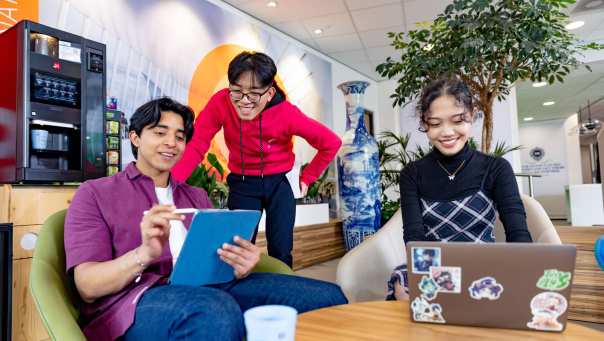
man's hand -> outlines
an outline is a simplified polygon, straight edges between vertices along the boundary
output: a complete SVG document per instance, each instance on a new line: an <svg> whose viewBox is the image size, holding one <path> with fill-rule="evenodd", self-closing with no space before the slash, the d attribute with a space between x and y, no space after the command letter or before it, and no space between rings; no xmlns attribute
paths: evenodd
<svg viewBox="0 0 604 341"><path fill-rule="evenodd" d="M260 260L260 249L250 242L235 235L234 241L237 245L228 244L226 243L217 251L221 259L222 260L233 267L235 276L238 279L246 277Z"/></svg>
<svg viewBox="0 0 604 341"><path fill-rule="evenodd" d="M185 216L178 214L174 214L175 206L171 205L155 205L144 215L140 225L142 242L138 254L142 263L148 264L161 255L165 244L169 240L170 226L170 220L184 220Z"/></svg>
<svg viewBox="0 0 604 341"><path fill-rule="evenodd" d="M301 181L300 182L300 192L302 197L305 197L307 193L308 189L308 185L305 183Z"/></svg>

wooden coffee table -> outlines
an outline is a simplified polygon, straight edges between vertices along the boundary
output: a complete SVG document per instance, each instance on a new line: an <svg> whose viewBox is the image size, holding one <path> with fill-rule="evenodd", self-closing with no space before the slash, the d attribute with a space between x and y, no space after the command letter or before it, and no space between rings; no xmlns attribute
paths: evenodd
<svg viewBox="0 0 604 341"><path fill-rule="evenodd" d="M567 341L604 340L604 333L569 321L566 330L562 333L471 327L432 324L426 323L416 323L411 321L407 302L391 301L376 301L344 305L316 310L299 315L296 330L296 341L362 340L498 340L563 340Z"/></svg>

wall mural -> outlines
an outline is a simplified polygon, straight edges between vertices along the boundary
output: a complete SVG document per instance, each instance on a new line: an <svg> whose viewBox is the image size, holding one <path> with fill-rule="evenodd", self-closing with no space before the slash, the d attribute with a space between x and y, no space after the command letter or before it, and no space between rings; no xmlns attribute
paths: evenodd
<svg viewBox="0 0 604 341"><path fill-rule="evenodd" d="M44 0L39 3L39 22L43 24L99 41L107 45L108 61L107 96L117 98L118 107L129 119L135 108L152 98L166 95L188 104L197 112L201 110L214 92L227 86L226 73L229 61L238 53L244 50L257 50L267 53L275 60L279 73L279 83L286 92L289 100L308 115L332 127L332 102L331 63L311 53L297 44L265 29L246 18L203 0L160 1L134 0L129 1L111 0L102 1L72 0ZM295 144L297 162L309 162L315 151L300 138ZM225 168L227 155L223 137L220 133L212 143L211 151L218 155ZM122 166L132 160L129 141L123 139L122 144L123 155Z"/></svg>

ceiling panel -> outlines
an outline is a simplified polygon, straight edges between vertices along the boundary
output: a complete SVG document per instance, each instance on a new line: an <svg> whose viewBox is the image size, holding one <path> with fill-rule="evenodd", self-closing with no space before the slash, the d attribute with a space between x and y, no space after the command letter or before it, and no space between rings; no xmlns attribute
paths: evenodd
<svg viewBox="0 0 604 341"><path fill-rule="evenodd" d="M360 32L359 34L364 46L368 48L388 46L393 40L387 36L387 32L400 32L405 30L403 24L398 26L394 26L387 28L383 29Z"/></svg>
<svg viewBox="0 0 604 341"><path fill-rule="evenodd" d="M262 20L269 22L280 22L288 20L296 20L323 16L331 14L346 12L346 6L342 0L333 1L317 0L306 0L302 1L296 0L276 0L279 6L273 7L267 7L267 0L252 0L236 6L238 8Z"/></svg>
<svg viewBox="0 0 604 341"><path fill-rule="evenodd" d="M329 56L344 63L348 65L353 65L357 63L364 62L368 62L370 61L368 57L365 49L355 50L351 51L330 53Z"/></svg>
<svg viewBox="0 0 604 341"><path fill-rule="evenodd" d="M345 0L349 10L365 9L368 8L380 6L388 4L396 3L400 3L402 1L400 0L373 0L367 1L369 0Z"/></svg>
<svg viewBox="0 0 604 341"><path fill-rule="evenodd" d="M338 36L330 37L322 37L314 39L322 51L326 53L349 51L362 49L363 47L359 38L357 34L351 34L347 35Z"/></svg>
<svg viewBox="0 0 604 341"><path fill-rule="evenodd" d="M400 25L404 25L404 20L402 14L402 6L399 2L394 4L369 8L355 11L351 11L354 23L358 31L364 31L380 29Z"/></svg>
<svg viewBox="0 0 604 341"><path fill-rule="evenodd" d="M306 28L303 24L297 21L289 21L285 22L274 23L274 27L287 34L300 40L312 40L312 36L310 32Z"/></svg>
<svg viewBox="0 0 604 341"><path fill-rule="evenodd" d="M368 54L371 61L383 62L385 61L387 57L398 57L401 53L397 51L391 46L384 46L386 47L381 47L373 48L368 50Z"/></svg>
<svg viewBox="0 0 604 341"><path fill-rule="evenodd" d="M430 22L436 18L438 14L443 12L447 5L451 3L451 1L443 0L405 0L403 3L407 30L417 29L416 23L426 21Z"/></svg>
<svg viewBox="0 0 604 341"><path fill-rule="evenodd" d="M308 32L313 32L317 29L322 29L323 33L319 37L324 37L356 33L355 28L353 25L351 18L347 11L342 13L319 17L303 20L303 23Z"/></svg>

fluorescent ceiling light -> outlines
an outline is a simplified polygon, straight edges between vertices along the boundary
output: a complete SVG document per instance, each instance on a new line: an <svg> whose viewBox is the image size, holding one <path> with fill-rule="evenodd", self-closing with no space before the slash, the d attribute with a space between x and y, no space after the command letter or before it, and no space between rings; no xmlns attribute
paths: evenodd
<svg viewBox="0 0 604 341"><path fill-rule="evenodd" d="M583 26L586 23L583 21L573 21L565 26L566 29L568 30L572 30L577 29Z"/></svg>
<svg viewBox="0 0 604 341"><path fill-rule="evenodd" d="M323 29L318 28L313 31L315 33L313 34L319 35L323 33Z"/></svg>
<svg viewBox="0 0 604 341"><path fill-rule="evenodd" d="M270 1L266 4L268 8L269 7L273 7L271 8L277 7L277 5L278 5L276 1Z"/></svg>
<svg viewBox="0 0 604 341"><path fill-rule="evenodd" d="M541 82L537 82L532 84L532 86L538 88L538 87L542 87L547 85L547 82L543 81Z"/></svg>
<svg viewBox="0 0 604 341"><path fill-rule="evenodd" d="M531 121L535 118L531 117L526 117L522 120L527 121Z"/></svg>
<svg viewBox="0 0 604 341"><path fill-rule="evenodd" d="M555 102L553 101L546 101L548 102L544 102L543 105L544 106L550 106L555 104Z"/></svg>

